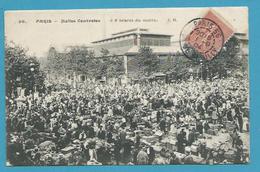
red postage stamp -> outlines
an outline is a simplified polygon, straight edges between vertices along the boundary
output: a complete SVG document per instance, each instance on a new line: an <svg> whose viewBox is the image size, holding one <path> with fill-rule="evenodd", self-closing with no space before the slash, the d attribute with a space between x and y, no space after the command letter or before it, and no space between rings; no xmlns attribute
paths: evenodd
<svg viewBox="0 0 260 172"><path fill-rule="evenodd" d="M232 36L234 32L231 26L220 16L210 9L203 18L196 18L188 22L184 27L181 33L180 41L181 43L181 47L184 53L187 57L192 59L194 57L190 57L195 53L189 54L186 49L186 51L185 52L185 47L189 46L191 48L195 51L206 60L211 60L218 55L221 51L226 41Z"/></svg>

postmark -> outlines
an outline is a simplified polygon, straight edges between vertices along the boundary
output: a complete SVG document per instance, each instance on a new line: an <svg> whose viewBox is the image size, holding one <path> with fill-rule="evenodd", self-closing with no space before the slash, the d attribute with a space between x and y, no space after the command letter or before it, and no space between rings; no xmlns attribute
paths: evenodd
<svg viewBox="0 0 260 172"><path fill-rule="evenodd" d="M209 61L215 58L221 51L223 47L225 40L223 32L221 28L217 23L210 19L206 18L195 18L190 21L185 25L181 31L180 36L180 46L182 51L187 58L194 60L204 60Z"/></svg>

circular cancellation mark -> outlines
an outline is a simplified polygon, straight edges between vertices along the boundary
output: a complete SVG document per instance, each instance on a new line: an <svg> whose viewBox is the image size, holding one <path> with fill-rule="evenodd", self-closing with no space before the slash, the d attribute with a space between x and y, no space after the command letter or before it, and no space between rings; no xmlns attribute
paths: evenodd
<svg viewBox="0 0 260 172"><path fill-rule="evenodd" d="M179 41L181 49L184 55L188 58L195 61L209 61L215 58L221 51L223 47L224 43L224 35L222 30L219 25L215 24L217 23L212 20L207 18L195 18L190 21L186 24L184 26L180 34Z"/></svg>

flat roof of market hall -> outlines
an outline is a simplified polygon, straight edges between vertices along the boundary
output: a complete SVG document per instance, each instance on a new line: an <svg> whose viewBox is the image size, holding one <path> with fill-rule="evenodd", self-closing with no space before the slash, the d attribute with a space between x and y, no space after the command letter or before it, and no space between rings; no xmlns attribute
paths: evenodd
<svg viewBox="0 0 260 172"><path fill-rule="evenodd" d="M111 37L95 41L91 42L94 44L106 42L111 40L118 39L123 37L127 37L131 35L142 35L162 37L170 37L174 36L169 34L165 34L149 32L149 29L139 28L133 28L135 29L131 29L115 33L113 33Z"/></svg>

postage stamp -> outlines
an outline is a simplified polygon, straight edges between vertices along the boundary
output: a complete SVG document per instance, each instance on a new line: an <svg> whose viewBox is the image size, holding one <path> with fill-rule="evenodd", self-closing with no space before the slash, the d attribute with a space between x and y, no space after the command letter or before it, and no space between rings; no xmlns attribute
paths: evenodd
<svg viewBox="0 0 260 172"><path fill-rule="evenodd" d="M193 19L187 23L181 31L180 36L180 46L185 56L191 59L198 58L205 60L211 60L218 55L221 51L225 43L230 37L234 33L232 29L216 14L211 10L209 10L206 15L202 18L197 18ZM194 52L188 52L192 50Z"/></svg>

